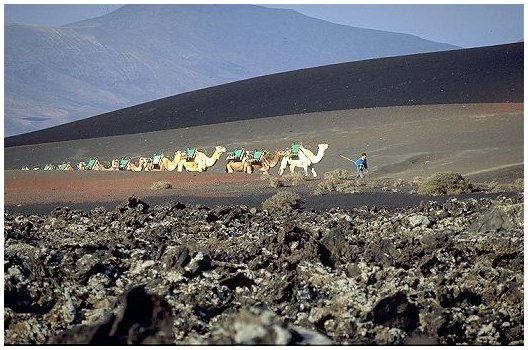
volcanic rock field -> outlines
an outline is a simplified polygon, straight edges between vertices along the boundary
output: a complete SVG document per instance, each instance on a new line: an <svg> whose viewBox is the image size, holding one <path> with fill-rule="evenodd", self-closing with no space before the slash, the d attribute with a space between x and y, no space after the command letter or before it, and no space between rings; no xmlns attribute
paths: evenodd
<svg viewBox="0 0 528 350"><path fill-rule="evenodd" d="M20 215L5 213L5 274L4 335L6 344L282 344L314 345L345 344L453 344L523 345L523 244L523 195L489 199L423 201L419 206L396 209L361 207L353 209L304 210L294 206L266 210L241 206L222 206L211 208L172 202L152 207L138 198L131 197L113 210L98 208L85 212L58 206L50 215Z"/></svg>

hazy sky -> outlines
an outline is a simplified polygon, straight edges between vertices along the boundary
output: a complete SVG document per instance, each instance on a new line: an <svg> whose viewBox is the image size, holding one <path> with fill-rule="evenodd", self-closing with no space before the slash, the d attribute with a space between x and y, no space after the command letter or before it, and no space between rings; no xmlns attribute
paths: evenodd
<svg viewBox="0 0 528 350"><path fill-rule="evenodd" d="M262 6L293 9L308 16L322 19L335 23L365 28L376 29L416 35L425 39L451 44L466 48L516 42L524 39L524 4L502 5L449 5L445 4L437 5L362 5L354 4L320 5L313 4L299 5L268 5L258 4ZM101 16L114 10L122 5L93 4L89 5L20 5L4 5L4 22L9 23L20 23L38 25L61 25L93 17Z"/></svg>

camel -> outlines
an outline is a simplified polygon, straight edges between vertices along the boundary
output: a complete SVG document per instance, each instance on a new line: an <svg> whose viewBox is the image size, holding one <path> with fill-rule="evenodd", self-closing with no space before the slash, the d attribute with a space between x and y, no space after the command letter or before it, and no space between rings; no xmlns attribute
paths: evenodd
<svg viewBox="0 0 528 350"><path fill-rule="evenodd" d="M250 153L243 148L238 148L231 152L227 154L226 161L227 161L225 171L229 173L240 172L245 172L249 169L246 167L250 164L247 161Z"/></svg>
<svg viewBox="0 0 528 350"><path fill-rule="evenodd" d="M248 171L250 168L250 173L257 169L261 171L266 175L270 175L269 170L274 167L279 163L280 158L284 156L286 152L282 150L276 150L272 157L270 153L266 152L263 156L261 160L257 162L250 162L248 167Z"/></svg>
<svg viewBox="0 0 528 350"><path fill-rule="evenodd" d="M77 170L83 170L104 171L115 171L119 170L119 160L116 159L112 160L112 162L109 168L107 168L96 158L91 158L88 163L82 162L80 162L77 166Z"/></svg>
<svg viewBox="0 0 528 350"><path fill-rule="evenodd" d="M146 158L145 169L143 170L148 171L161 171L165 170L163 167L163 161L166 157L161 153L162 154L155 154L153 158ZM166 159L170 162L168 158Z"/></svg>
<svg viewBox="0 0 528 350"><path fill-rule="evenodd" d="M176 151L174 155L174 159L171 161L168 157L162 156L160 164L160 170L162 171L166 170L167 171L173 171L178 168L178 164L183 160L185 159L185 154L180 151Z"/></svg>
<svg viewBox="0 0 528 350"><path fill-rule="evenodd" d="M165 156L161 153L162 154L155 154L151 161L148 164L148 170L147 168L144 170L149 171L159 171L163 170L161 168L162 163L161 162L164 157Z"/></svg>
<svg viewBox="0 0 528 350"><path fill-rule="evenodd" d="M308 176L308 167L311 170L313 177L317 177L317 174L312 164L316 164L320 162L324 155L325 150L328 148L328 144L318 144L318 151L316 155L313 154L313 152L305 148L301 144L297 157L293 157L290 155L286 154L282 159L278 175L282 175L287 166L289 165L290 173L294 174L295 167L300 167L304 169L305 176Z"/></svg>
<svg viewBox="0 0 528 350"><path fill-rule="evenodd" d="M226 152L226 148L222 146L216 146L215 151L211 157L207 157L207 155L200 151L196 151L193 159L191 160L183 159L178 165L178 172L182 172L185 167L185 171L198 172L204 172L210 167L214 166L222 154Z"/></svg>
<svg viewBox="0 0 528 350"><path fill-rule="evenodd" d="M113 159L115 160L112 160L110 168L104 168L100 170L113 171L119 171L119 160L117 159Z"/></svg>
<svg viewBox="0 0 528 350"><path fill-rule="evenodd" d="M99 161L97 158L91 158L85 168L87 170L91 170L95 171L104 170L105 168Z"/></svg>
<svg viewBox="0 0 528 350"><path fill-rule="evenodd" d="M144 158L144 171L160 171L160 163L162 157L163 157L162 153L161 155L155 154L153 158L148 157Z"/></svg>
<svg viewBox="0 0 528 350"><path fill-rule="evenodd" d="M94 164L92 168L92 170L97 171L119 171L119 161L118 159L114 159L108 168L103 165L102 163L97 160Z"/></svg>
<svg viewBox="0 0 528 350"><path fill-rule="evenodd" d="M229 161L226 165L226 170L228 173L239 172L245 172L249 174L253 173L257 169L261 171L266 175L269 175L269 170L274 167L278 164L281 157L285 155L286 152L282 150L276 150L272 157L270 152L264 151L262 158L258 161L250 161L247 156L240 161L234 161L236 160Z"/></svg>
<svg viewBox="0 0 528 350"><path fill-rule="evenodd" d="M63 163L58 166L58 170L66 171L73 170L74 170L74 169L68 161L68 163L64 162L66 163Z"/></svg>
<svg viewBox="0 0 528 350"><path fill-rule="evenodd" d="M30 169L26 166L22 166L21 170L28 170Z"/></svg>
<svg viewBox="0 0 528 350"><path fill-rule="evenodd" d="M146 164L145 158L143 157L139 157L138 165L133 164L135 163L129 162L126 166L126 170L131 171L135 171L135 172L143 170Z"/></svg>
<svg viewBox="0 0 528 350"><path fill-rule="evenodd" d="M152 171L156 170L154 168L153 159L151 158L144 158L144 165L143 170L149 172L147 171Z"/></svg>

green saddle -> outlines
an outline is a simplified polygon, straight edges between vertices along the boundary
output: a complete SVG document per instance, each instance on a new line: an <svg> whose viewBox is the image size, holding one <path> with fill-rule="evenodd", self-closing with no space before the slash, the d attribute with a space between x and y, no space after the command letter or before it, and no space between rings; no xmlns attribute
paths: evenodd
<svg viewBox="0 0 528 350"><path fill-rule="evenodd" d="M153 158L152 157L152 161L153 165L160 165L162 157L162 155L160 154L155 154Z"/></svg>
<svg viewBox="0 0 528 350"><path fill-rule="evenodd" d="M190 148L188 147L186 151L186 160L188 161L192 161L196 155L196 148Z"/></svg>
<svg viewBox="0 0 528 350"><path fill-rule="evenodd" d="M69 165L69 163L63 163L59 165L58 168L60 170L67 170L67 168Z"/></svg>
<svg viewBox="0 0 528 350"><path fill-rule="evenodd" d="M241 161L245 154L245 149L243 148L238 148L233 151L227 154L226 160L230 160Z"/></svg>
<svg viewBox="0 0 528 350"><path fill-rule="evenodd" d="M298 154L302 145L301 143L292 143L292 144L290 148L290 155L294 157L298 157Z"/></svg>
<svg viewBox="0 0 528 350"><path fill-rule="evenodd" d="M122 170L126 170L127 167L130 161L130 159L128 158L121 158L119 162L119 169Z"/></svg>
<svg viewBox="0 0 528 350"><path fill-rule="evenodd" d="M86 166L87 171L88 170L92 170L97 161L97 158L92 158L92 160L91 158Z"/></svg>
<svg viewBox="0 0 528 350"><path fill-rule="evenodd" d="M260 162L265 152L265 150L255 150L249 153L248 161L251 163L258 162Z"/></svg>
<svg viewBox="0 0 528 350"><path fill-rule="evenodd" d="M49 164L47 164L44 169L45 170L53 170L53 165Z"/></svg>

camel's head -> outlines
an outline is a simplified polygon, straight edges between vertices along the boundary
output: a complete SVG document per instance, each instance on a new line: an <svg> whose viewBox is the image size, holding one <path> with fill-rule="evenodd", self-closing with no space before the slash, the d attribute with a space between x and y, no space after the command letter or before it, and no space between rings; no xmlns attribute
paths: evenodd
<svg viewBox="0 0 528 350"><path fill-rule="evenodd" d="M227 151L225 147L221 146L216 146L215 151L220 154L225 153Z"/></svg>
<svg viewBox="0 0 528 350"><path fill-rule="evenodd" d="M77 169L80 170L84 170L86 166L86 163L85 162L81 162L77 164Z"/></svg>
<svg viewBox="0 0 528 350"><path fill-rule="evenodd" d="M185 157L185 156L184 152L183 152L179 150L177 151L175 151L174 155L174 159L180 159Z"/></svg>
<svg viewBox="0 0 528 350"><path fill-rule="evenodd" d="M323 151L327 149L328 149L329 145L327 144L320 144L319 143L318 148Z"/></svg>
<svg viewBox="0 0 528 350"><path fill-rule="evenodd" d="M117 159L113 159L111 165L112 163L112 168L118 168L119 166L119 160Z"/></svg>

